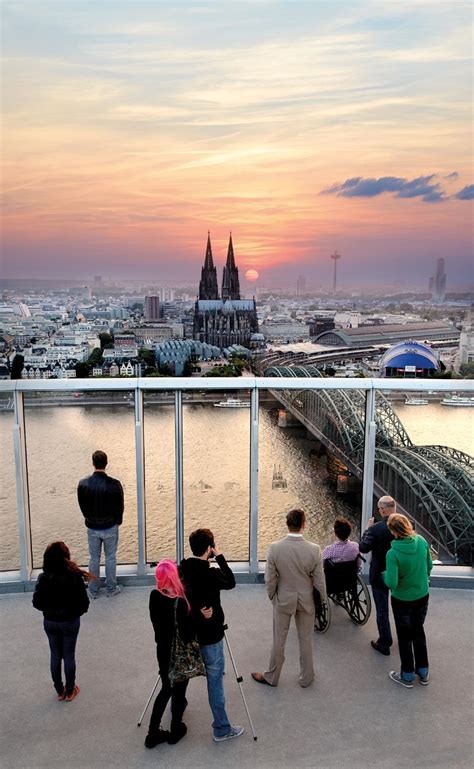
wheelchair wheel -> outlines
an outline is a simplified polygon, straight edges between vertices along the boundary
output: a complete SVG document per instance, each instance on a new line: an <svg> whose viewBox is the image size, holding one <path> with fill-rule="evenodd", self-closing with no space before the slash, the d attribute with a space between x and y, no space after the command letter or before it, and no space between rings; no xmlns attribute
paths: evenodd
<svg viewBox="0 0 474 769"><path fill-rule="evenodd" d="M369 590L360 575L358 575L355 587L345 593L344 607L348 613L351 621L360 626L365 625L370 616L371 610L371 600Z"/></svg>
<svg viewBox="0 0 474 769"><path fill-rule="evenodd" d="M318 607L316 607L315 613L314 630L320 633L325 633L328 629L330 625L331 619L331 611L330 607L329 602L326 604L322 604Z"/></svg>

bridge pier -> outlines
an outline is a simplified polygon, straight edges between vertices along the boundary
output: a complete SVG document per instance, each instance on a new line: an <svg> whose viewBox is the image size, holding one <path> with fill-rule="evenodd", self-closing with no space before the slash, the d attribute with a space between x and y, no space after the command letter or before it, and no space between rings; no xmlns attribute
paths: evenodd
<svg viewBox="0 0 474 769"><path fill-rule="evenodd" d="M301 427L301 422L290 412L283 408L280 408L278 414L278 426L283 428L292 427Z"/></svg>

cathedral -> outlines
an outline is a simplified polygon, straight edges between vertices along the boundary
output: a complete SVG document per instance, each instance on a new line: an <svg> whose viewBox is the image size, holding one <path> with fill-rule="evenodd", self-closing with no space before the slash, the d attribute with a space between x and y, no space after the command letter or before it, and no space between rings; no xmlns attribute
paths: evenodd
<svg viewBox="0 0 474 769"><path fill-rule="evenodd" d="M204 266L202 267L198 298L195 304L193 328L193 339L223 348L236 344L248 347L252 335L258 331L258 325L255 299L249 300L244 300L240 298L239 276L234 257L232 235L230 235L226 264L223 271L221 299L219 295L217 272L213 262L210 233L208 237Z"/></svg>

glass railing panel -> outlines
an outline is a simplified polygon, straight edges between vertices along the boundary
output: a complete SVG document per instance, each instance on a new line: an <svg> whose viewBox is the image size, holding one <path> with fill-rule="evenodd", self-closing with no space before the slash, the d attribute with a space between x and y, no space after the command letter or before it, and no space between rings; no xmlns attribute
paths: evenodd
<svg viewBox="0 0 474 769"><path fill-rule="evenodd" d="M148 563L156 562L165 557L175 559L176 555L176 497L175 448L174 391L145 391L144 396L144 423L145 469L146 527L146 559Z"/></svg>
<svg viewBox="0 0 474 769"><path fill-rule="evenodd" d="M13 407L13 398L11 393L0 393L0 529L1 533L0 542L0 571L13 570L19 569L19 542L16 493L15 465L13 443L13 428L14 424Z"/></svg>
<svg viewBox="0 0 474 769"><path fill-rule="evenodd" d="M473 560L472 543L474 536L472 521L472 484L474 476L474 400L472 392L428 389L426 380L423 380L423 388L415 386L403 392L392 390L377 396L377 413L379 422L386 419L387 409L396 415L392 426L393 458L407 469L397 477L383 457L376 464L377 473L394 489L393 494L404 511L415 519L417 531L427 537L439 562L449 564L455 562L471 565ZM444 537L446 520L451 529ZM424 479L424 486L420 487L420 479Z"/></svg>
<svg viewBox="0 0 474 769"><path fill-rule="evenodd" d="M351 539L357 540L360 532L363 468L364 427L365 423L365 393L361 391L260 391L259 428L259 523L258 558L264 561L270 542L287 535L285 516L291 508L301 508L308 514L305 536L323 547L333 541L333 525L335 517L342 516L348 519L353 527Z"/></svg>
<svg viewBox="0 0 474 769"><path fill-rule="evenodd" d="M249 454L250 432L250 394L245 390L229 391L198 391L184 394L183 405L184 522L185 552L189 553L188 538L190 531L200 527L211 528L215 535L216 542L229 561L249 561Z"/></svg>
<svg viewBox="0 0 474 769"><path fill-rule="evenodd" d="M471 455L474 455L474 399L471 392L465 391L450 392L452 391L437 392L433 390L418 390L414 388L412 391L384 393L386 397L405 429L414 445L440 445L447 446Z"/></svg>
<svg viewBox="0 0 474 769"><path fill-rule="evenodd" d="M81 393L25 393L25 414L33 557L34 568L41 568L43 553L48 543L56 539L64 540L70 548L72 557L83 566L88 563L87 535L83 517L77 502L77 485L79 480L92 472L91 456L94 450L101 449L107 453L109 461L107 473L120 480L124 488L125 510L120 536L117 563L137 563L137 549L134 405L133 393L104 391Z"/></svg>

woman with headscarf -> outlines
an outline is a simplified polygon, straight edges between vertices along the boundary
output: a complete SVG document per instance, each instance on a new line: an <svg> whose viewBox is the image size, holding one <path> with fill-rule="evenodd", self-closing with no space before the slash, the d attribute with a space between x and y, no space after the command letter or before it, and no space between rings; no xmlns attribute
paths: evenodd
<svg viewBox="0 0 474 769"><path fill-rule="evenodd" d="M186 695L188 680L177 682L172 686L169 679L170 656L175 630L175 616L180 637L186 643L194 637L194 626L191 615L191 610L175 562L165 558L157 565L155 573L157 587L150 593L149 606L150 618L154 628L159 670L162 685L155 701L145 742L145 747L152 748L161 743L175 744L187 733L187 728L182 719L187 704ZM171 724L170 731L161 730L161 721L168 702L171 698Z"/></svg>
<svg viewBox="0 0 474 769"><path fill-rule="evenodd" d="M415 533L409 520L403 515L394 513L389 516L387 523L388 528L394 537L386 557L386 570L381 574L391 593L391 601L398 641L401 664L400 673L391 670L388 675L393 681L407 688L412 688L417 675L422 685L429 685L429 666L424 624L428 608L429 592L429 577L432 567L432 561L428 544L424 538Z"/></svg>
<svg viewBox="0 0 474 769"><path fill-rule="evenodd" d="M47 546L43 558L43 570L38 578L33 596L33 606L44 613L44 629L48 638L51 653L50 662L51 677L59 700L70 702L76 697L80 690L76 682L75 648L80 627L80 617L88 611L89 601L84 580L93 577L89 573L80 569L70 557L70 552L65 542L57 541ZM62 660L64 664L65 686L62 675Z"/></svg>

